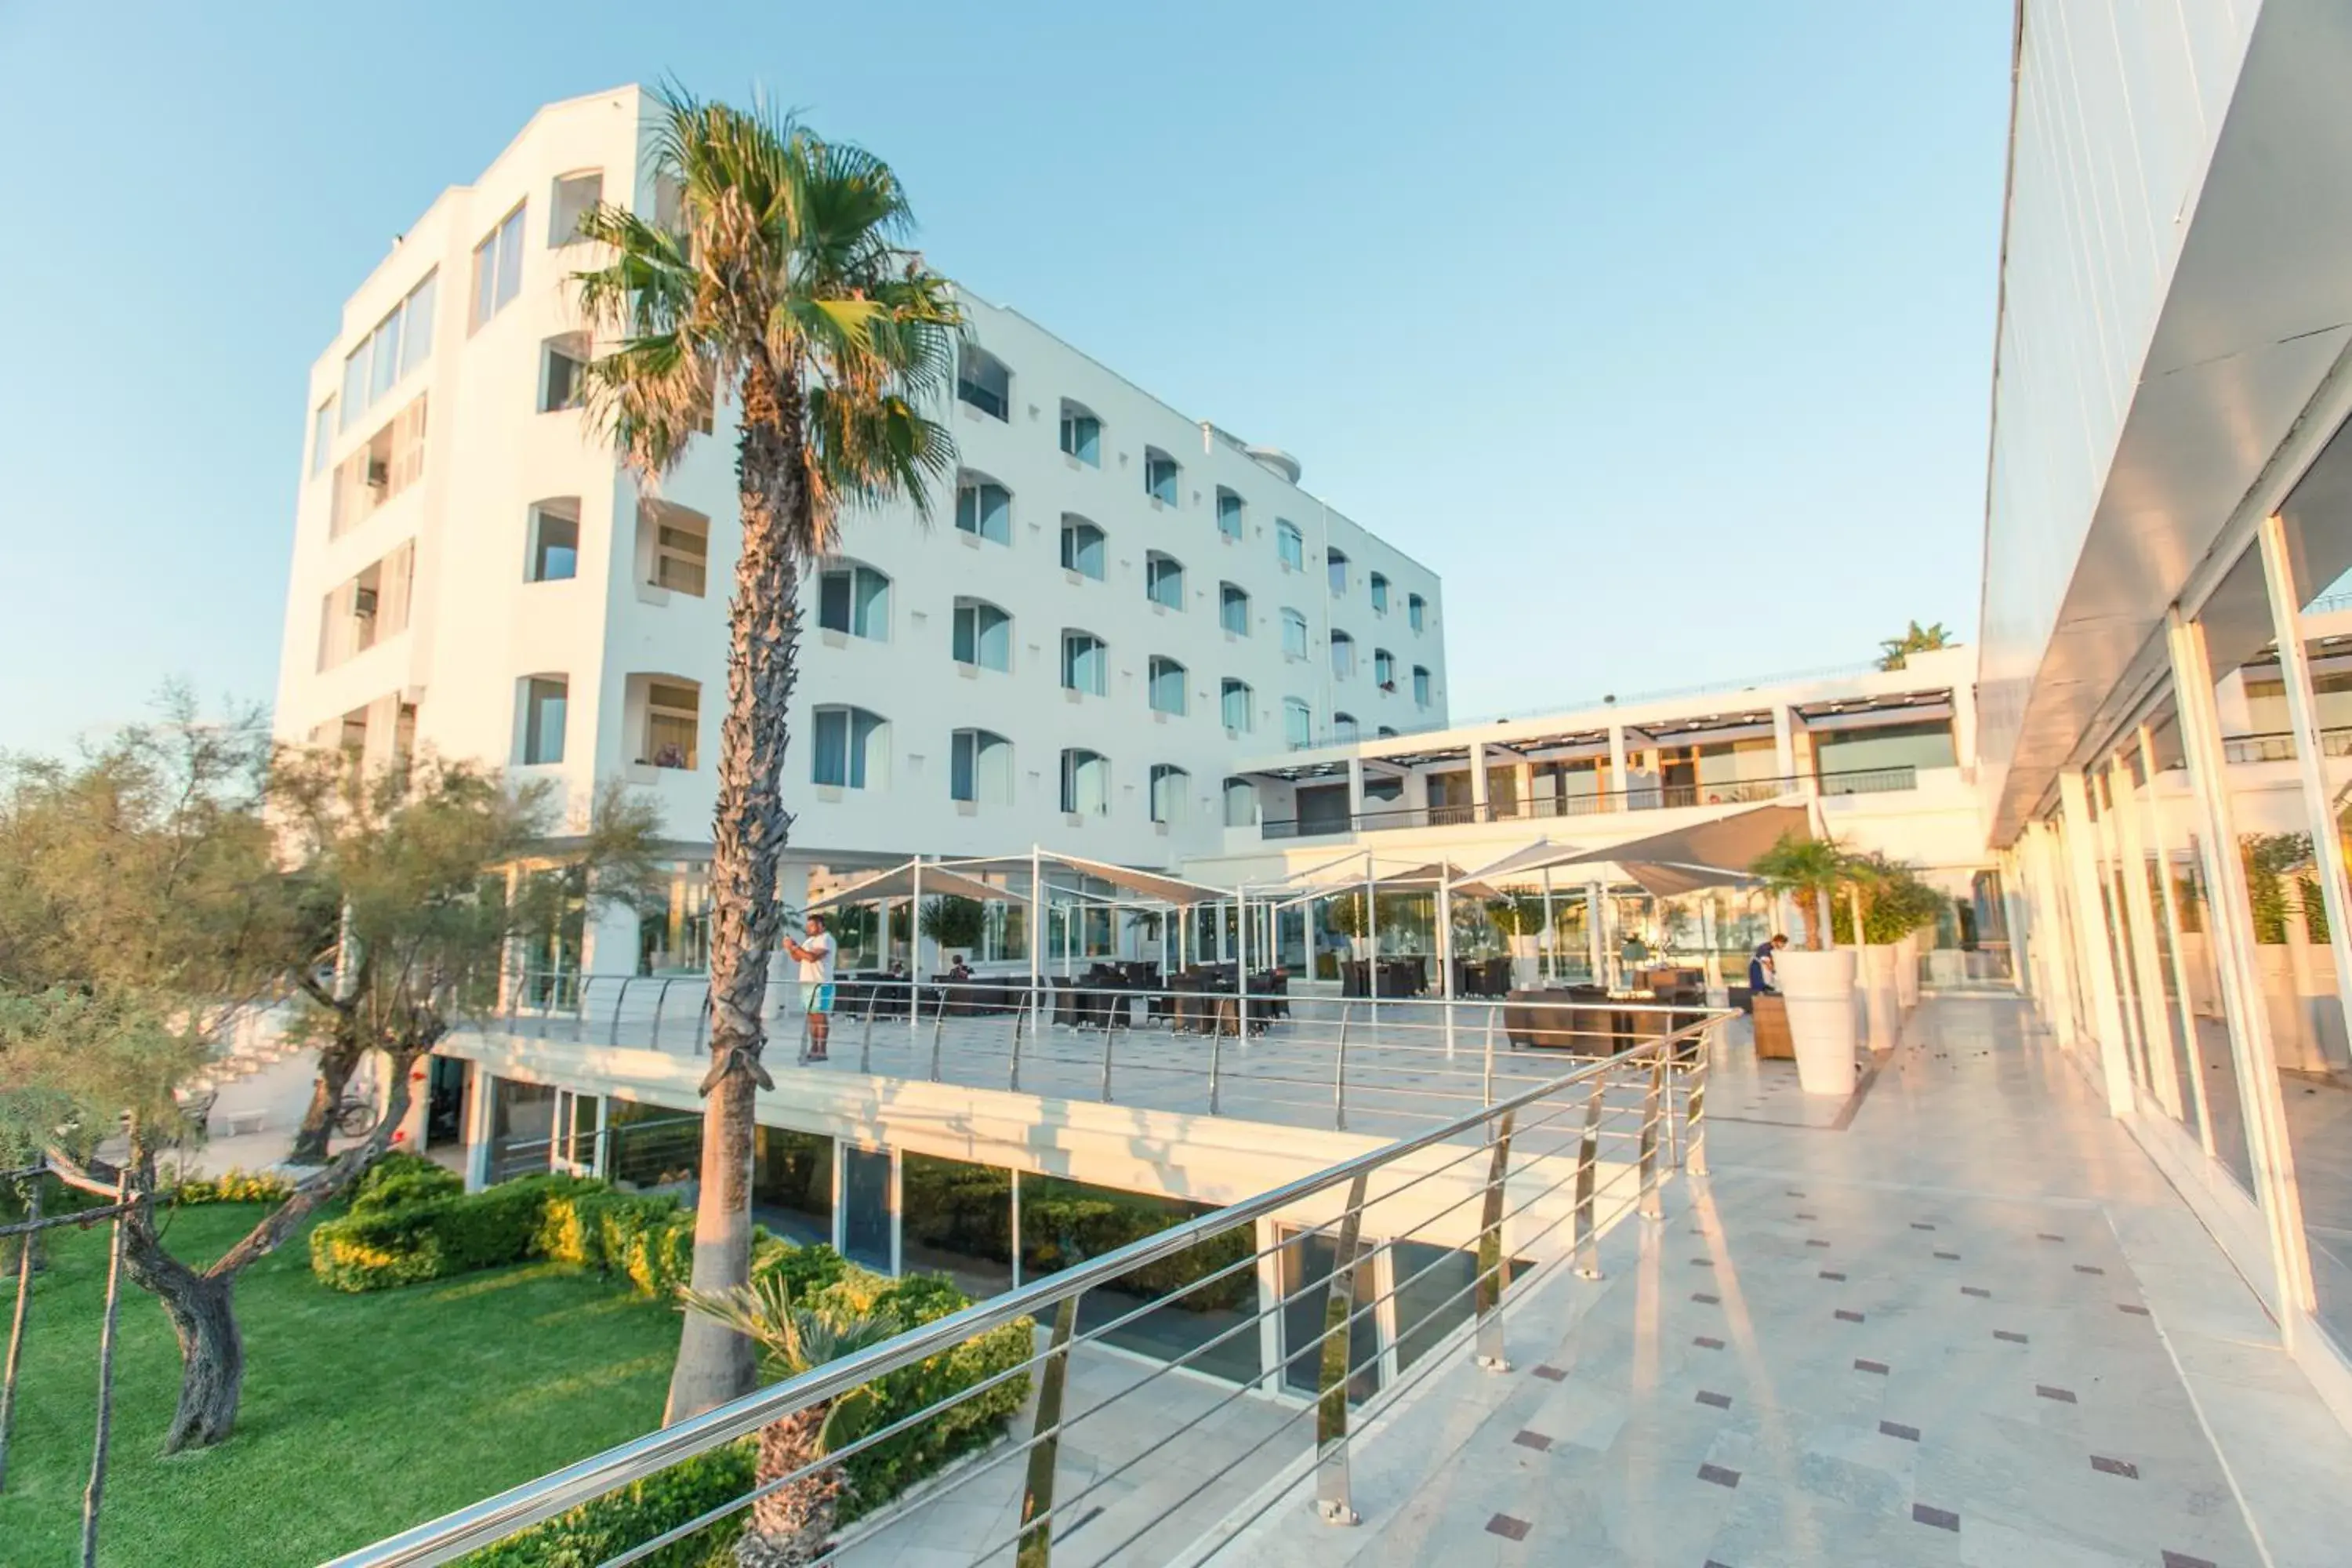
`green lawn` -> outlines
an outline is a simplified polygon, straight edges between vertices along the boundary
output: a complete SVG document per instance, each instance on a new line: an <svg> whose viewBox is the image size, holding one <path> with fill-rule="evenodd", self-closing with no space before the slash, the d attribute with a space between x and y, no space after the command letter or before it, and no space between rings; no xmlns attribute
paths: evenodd
<svg viewBox="0 0 2352 1568"><path fill-rule="evenodd" d="M562 1265L530 1264L404 1289L351 1296L329 1291L310 1278L306 1243L300 1237L244 1273L236 1294L248 1358L237 1430L225 1446L163 1459L158 1448L177 1395L178 1351L159 1304L125 1282L111 1453L101 1522L100 1562L124 1568L256 1568L311 1563L587 1455L657 1425L678 1332L676 1312ZM37 1283L0 1519L0 1565L72 1563L89 1458L108 1231L55 1233L52 1268ZM181 1257L210 1259L255 1222L257 1205L225 1205L184 1209L170 1221L169 1243ZM14 1242L5 1245L10 1282L0 1305L13 1298Z"/></svg>

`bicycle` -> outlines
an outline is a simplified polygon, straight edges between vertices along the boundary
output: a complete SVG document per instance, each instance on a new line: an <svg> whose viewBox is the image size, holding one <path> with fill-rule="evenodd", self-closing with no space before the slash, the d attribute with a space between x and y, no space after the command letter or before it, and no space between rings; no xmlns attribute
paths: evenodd
<svg viewBox="0 0 2352 1568"><path fill-rule="evenodd" d="M373 1130L378 1121L378 1114L371 1096L364 1091L347 1089L332 1112L332 1123L337 1132L347 1137L362 1137Z"/></svg>

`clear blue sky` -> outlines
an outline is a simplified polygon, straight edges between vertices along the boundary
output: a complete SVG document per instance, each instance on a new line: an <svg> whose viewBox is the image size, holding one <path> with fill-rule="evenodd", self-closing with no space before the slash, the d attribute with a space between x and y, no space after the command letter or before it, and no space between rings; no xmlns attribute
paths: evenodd
<svg viewBox="0 0 2352 1568"><path fill-rule="evenodd" d="M1185 412L1299 455L1309 488L1444 574L1454 712L1529 711L1551 700L1853 661L1914 616L1974 635L2011 16L2006 3L1731 5L981 5L911 0L891 6L421 4L396 7L0 4L0 208L12 216L0 265L8 373L0 376L0 748L62 749L80 731L136 717L165 678L251 701L272 695L308 366L333 331L339 303L441 187L475 174L543 101L667 74L717 97L764 88L827 134L862 141L898 166L941 268L1023 311Z"/></svg>

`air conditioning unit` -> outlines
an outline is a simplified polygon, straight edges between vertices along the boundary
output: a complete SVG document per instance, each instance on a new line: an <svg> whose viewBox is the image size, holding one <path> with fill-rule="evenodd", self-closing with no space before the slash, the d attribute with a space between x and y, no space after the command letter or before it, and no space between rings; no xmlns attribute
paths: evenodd
<svg viewBox="0 0 2352 1568"><path fill-rule="evenodd" d="M380 489L387 488L389 480L389 465L387 460L370 457L366 461L365 473L365 482L369 488Z"/></svg>

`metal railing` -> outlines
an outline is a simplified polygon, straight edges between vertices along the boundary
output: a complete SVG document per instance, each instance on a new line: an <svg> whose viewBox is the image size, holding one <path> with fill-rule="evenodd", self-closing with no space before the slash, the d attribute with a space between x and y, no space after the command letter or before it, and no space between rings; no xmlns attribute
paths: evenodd
<svg viewBox="0 0 2352 1568"><path fill-rule="evenodd" d="M1391 1134L1490 1099L1492 1088L1541 1081L1545 1049L1601 1057L1687 1025L1705 1012L1704 987L1667 996L1595 994L1591 987L1460 996L1451 1002L1427 995L1339 996L1286 989L1287 983L1260 973L1247 990L1149 987L1074 977L979 976L961 982L855 975L837 981L822 1062L795 983L771 981L761 1018L769 1033L768 1060L889 1077L1338 1131ZM704 976L572 976L572 1010L511 1009L489 1026L510 1037L699 1057L709 1052L709 983ZM1381 961L1380 989L1402 983L1399 961ZM1492 983L1492 971L1464 963L1461 984ZM1423 985L1443 984L1423 969Z"/></svg>
<svg viewBox="0 0 2352 1568"><path fill-rule="evenodd" d="M2294 761L2298 755L2295 737L2290 731L2224 736L2222 742L2225 761L2235 764ZM2326 728L2321 731L2322 754L2332 757L2352 757L2352 726Z"/></svg>
<svg viewBox="0 0 2352 1568"><path fill-rule="evenodd" d="M1490 799L1487 803L1385 807L1324 818L1265 818L1259 824L1263 839L1281 839L1407 828L1467 826L1475 824L1766 802L1816 787L1824 796L1906 791L1917 787L1917 768L1907 765L1696 784L1649 784L1622 790L1574 795L1537 796L1527 800Z"/></svg>
<svg viewBox="0 0 2352 1568"><path fill-rule="evenodd" d="M1376 1149L1129 1244L336 1559L336 1568L442 1564L1013 1323L1033 1330L1026 1358L900 1416L602 1562L615 1568L720 1527L784 1488L832 1484L856 1456L1021 1381L1024 1398L992 1445L921 1487L890 1500L858 1500L862 1515L794 1560L824 1564L872 1544L878 1559L919 1542L935 1508L957 1508L939 1541L972 1563L1107 1563L1133 1548L1156 1562L1227 1537L1266 1509L1308 1490L1326 1521L1354 1524L1349 1455L1366 1422L1446 1366L1507 1370L1506 1306L1563 1266L1597 1278L1600 1237L1629 1213L1661 1218L1661 1187L1675 1168L1705 1171L1704 1089L1718 1012L1612 1057L1587 1062ZM1111 1354L1108 1336L1213 1288L1255 1303L1200 1319L1181 1350L1147 1363ZM1171 1380L1221 1348L1271 1343L1242 1376ZM1017 1500L1010 1530L975 1543L970 1521ZM1099 1397L1070 1382L1074 1366L1125 1373ZM1084 1483L1061 1492L1064 1450L1085 1452Z"/></svg>

